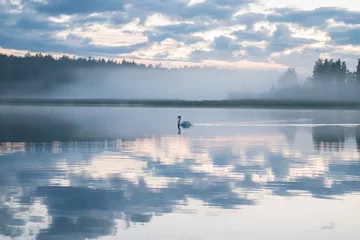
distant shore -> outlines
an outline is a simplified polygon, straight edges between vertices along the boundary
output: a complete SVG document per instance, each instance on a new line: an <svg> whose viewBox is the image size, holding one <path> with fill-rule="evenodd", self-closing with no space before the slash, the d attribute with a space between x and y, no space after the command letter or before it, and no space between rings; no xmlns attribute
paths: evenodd
<svg viewBox="0 0 360 240"><path fill-rule="evenodd" d="M294 100L254 99L232 100L155 100L137 100L115 99L33 99L18 98L16 99L4 98L0 100L0 105L33 106L119 106L142 107L171 107L202 108L303 108L308 109L312 108L353 109L360 109L360 101L326 101Z"/></svg>

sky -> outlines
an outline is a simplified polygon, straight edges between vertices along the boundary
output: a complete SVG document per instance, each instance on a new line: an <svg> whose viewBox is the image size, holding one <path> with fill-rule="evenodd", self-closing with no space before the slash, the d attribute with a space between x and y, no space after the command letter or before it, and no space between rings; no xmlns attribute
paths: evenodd
<svg viewBox="0 0 360 240"><path fill-rule="evenodd" d="M340 58L347 62L349 69L355 69L357 60L360 56L360 1L356 0L339 1L325 0L300 1L294 0L136 0L0 0L0 53L23 55L28 51L34 53L50 53L56 56L66 55L82 57L101 57L115 59L131 59L148 64L161 62L165 67L177 67L187 65L215 65L219 66L252 69L276 69L288 67L294 67L300 71L310 72L317 58Z"/></svg>

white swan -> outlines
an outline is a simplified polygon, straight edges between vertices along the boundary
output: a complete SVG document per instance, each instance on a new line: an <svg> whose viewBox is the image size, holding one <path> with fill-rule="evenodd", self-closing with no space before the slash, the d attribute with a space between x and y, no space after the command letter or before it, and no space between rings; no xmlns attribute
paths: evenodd
<svg viewBox="0 0 360 240"><path fill-rule="evenodd" d="M181 116L178 116L178 127L180 127L180 126L184 128L188 128L192 126L192 123L188 121L184 121L180 123L181 119Z"/></svg>

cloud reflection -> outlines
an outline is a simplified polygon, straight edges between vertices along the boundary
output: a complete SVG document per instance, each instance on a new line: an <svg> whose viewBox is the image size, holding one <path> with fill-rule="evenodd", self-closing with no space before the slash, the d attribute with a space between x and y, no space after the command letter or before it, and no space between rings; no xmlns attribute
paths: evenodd
<svg viewBox="0 0 360 240"><path fill-rule="evenodd" d="M106 139L101 137L84 141L81 134L80 140L75 140L79 131L71 132L72 141L24 142L0 142L0 235L14 237L19 236L40 239L83 239L114 235L119 229L119 221L124 223L127 229L136 224L145 224L151 222L154 218L179 211L179 207L187 204L190 200L195 199L214 209L235 209L260 204L264 197L273 195L293 197L303 195L326 199L340 198L345 194L358 194L360 190L360 162L357 150L360 137L358 127L297 127L289 129L278 127L269 132L254 130L240 134L208 136L194 135L161 134L156 136L142 136L130 138ZM341 143L342 147L334 152L328 152L334 148L316 148L317 143L326 144ZM313 150L304 144L312 141L314 145ZM52 139L45 126L42 133ZM69 130L73 130L75 125L68 121ZM31 134L23 139L33 139ZM16 137L21 141L21 135Z"/></svg>

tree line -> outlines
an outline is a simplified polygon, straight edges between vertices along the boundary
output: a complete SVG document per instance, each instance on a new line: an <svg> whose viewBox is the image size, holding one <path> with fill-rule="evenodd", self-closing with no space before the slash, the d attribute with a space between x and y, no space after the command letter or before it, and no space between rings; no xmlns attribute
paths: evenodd
<svg viewBox="0 0 360 240"><path fill-rule="evenodd" d="M187 70L187 72L206 70L216 71L212 74L221 77L221 71L234 72L237 70L222 69L214 67L208 67L188 66L176 68L163 68L161 63L155 65L151 64L147 65L124 59L120 61L109 59L100 58L96 59L91 57L85 58L77 58L64 55L62 57L56 58L49 54L42 55L41 53L33 54L28 53L23 56L19 56L0 54L0 95L10 90L14 90L18 92L29 92L34 93L47 91L55 88L60 85L71 83L77 80L76 76L73 72L79 69L108 69L145 69L147 73L152 71L163 72L173 72ZM314 65L312 75L304 83L299 83L298 75L295 68L288 68L278 80L277 85L272 87L269 92L264 92L260 94L248 94L248 98L294 99L335 100L360 100L360 58L355 71L350 71L347 66L345 61L319 58ZM236 94L229 98L237 98Z"/></svg>
<svg viewBox="0 0 360 240"><path fill-rule="evenodd" d="M330 100L360 100L360 59L358 59L358 63L355 71L350 71L347 66L345 61L329 59L324 59L320 58L315 62L312 73L312 76L307 78L305 82L299 83L298 75L294 68L288 68L287 70L278 80L277 87L273 86L267 97L285 99L299 99Z"/></svg>
<svg viewBox="0 0 360 240"><path fill-rule="evenodd" d="M164 68L161 63L155 64L150 64L138 63L133 60L131 61L124 59L120 61L111 59L97 58L90 57L86 58L81 57L77 58L64 55L57 58L49 54L44 54L40 53L34 54L27 53L23 56L0 54L0 96L7 92L26 93L30 93L36 95L37 92L45 92L56 88L60 85L67 84L79 80L79 76L75 72L80 69L91 74L91 70L97 69L104 73L108 69L114 70L121 69L126 69L145 70L146 74L153 71L165 73L162 76L168 72L173 72L186 70L186 72L199 71L203 70L235 72L235 70L227 70L209 66L202 67L196 66L185 66L177 68ZM137 72L145 72L143 71L134 71Z"/></svg>
<svg viewBox="0 0 360 240"><path fill-rule="evenodd" d="M72 70L79 69L91 69L100 67L107 68L125 68L123 67L132 68L160 68L162 64L152 65L148 65L136 63L133 61L124 60L120 62L111 59L107 60L102 58L96 59L91 57L87 58L77 58L64 55L62 57L56 58L49 54L44 55L40 53L33 55L27 53L23 56L0 54L0 94L12 89L19 90L19 91L25 87L30 87L32 91L36 90L41 91L48 90L61 84L65 84L76 80Z"/></svg>

